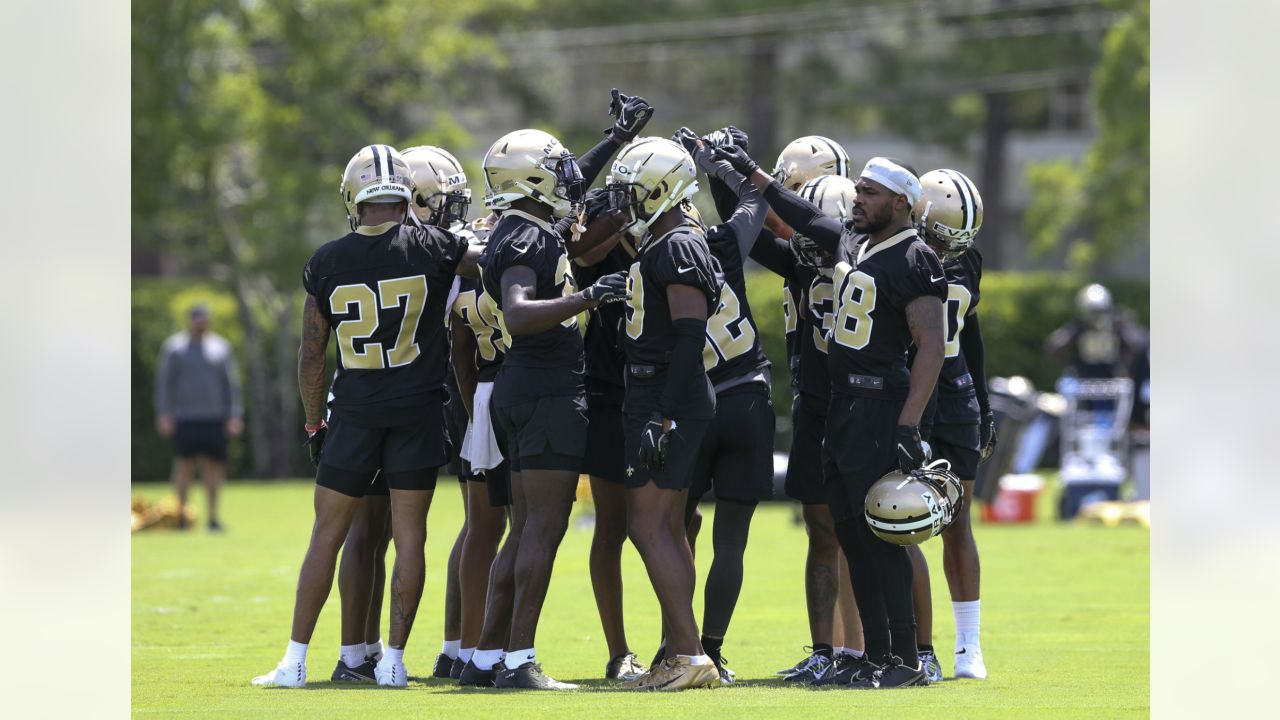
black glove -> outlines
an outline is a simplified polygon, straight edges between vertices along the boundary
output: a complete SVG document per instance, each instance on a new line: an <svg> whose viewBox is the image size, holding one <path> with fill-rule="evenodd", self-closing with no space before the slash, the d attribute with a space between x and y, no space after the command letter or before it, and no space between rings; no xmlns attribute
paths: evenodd
<svg viewBox="0 0 1280 720"><path fill-rule="evenodd" d="M717 173L718 158L714 155L713 148L705 143L700 143L700 139L695 132L685 127L681 127L672 137L673 141L681 145L689 152L699 169L708 175L719 177L722 172Z"/></svg>
<svg viewBox="0 0 1280 720"><path fill-rule="evenodd" d="M314 466L318 467L320 463L321 453L322 448L327 432L327 425L322 421L317 429L313 432L308 433L308 438L305 443L308 447L311 460Z"/></svg>
<svg viewBox="0 0 1280 720"><path fill-rule="evenodd" d="M700 139L695 132L686 127L680 127L673 135L671 140L679 144L688 152L692 155L697 151Z"/></svg>
<svg viewBox="0 0 1280 720"><path fill-rule="evenodd" d="M731 125L703 136L701 138L704 143L712 148L731 145L736 145L744 150L748 150L749 139L747 133Z"/></svg>
<svg viewBox="0 0 1280 720"><path fill-rule="evenodd" d="M663 429L663 419L660 414L654 413L643 429L639 454L641 467L653 470L662 470L665 465L668 443L667 433Z"/></svg>
<svg viewBox="0 0 1280 720"><path fill-rule="evenodd" d="M990 459L993 454L998 442L998 438L996 430L994 416L992 412L989 410L982 414L979 427L980 435L980 463L985 462Z"/></svg>
<svg viewBox="0 0 1280 720"><path fill-rule="evenodd" d="M727 162L738 172L749 178L759 167L758 164L749 156L745 150L737 146L720 146L715 149L716 157Z"/></svg>
<svg viewBox="0 0 1280 720"><path fill-rule="evenodd" d="M601 304L624 300L627 294L627 271L620 271L602 276L582 292L584 298Z"/></svg>
<svg viewBox="0 0 1280 720"><path fill-rule="evenodd" d="M900 425L896 427L894 439L898 459L899 469L904 473L909 473L924 466L929 459L930 452L927 444L921 438L918 427Z"/></svg>
<svg viewBox="0 0 1280 720"><path fill-rule="evenodd" d="M638 135L652 115L654 110L643 97L623 95L614 87L611 92L612 97L608 113L616 118L613 132L616 137L625 141L631 141Z"/></svg>
<svg viewBox="0 0 1280 720"><path fill-rule="evenodd" d="M821 254L822 250L815 241L798 232L791 237L789 246L797 262L802 266L815 271L821 267Z"/></svg>

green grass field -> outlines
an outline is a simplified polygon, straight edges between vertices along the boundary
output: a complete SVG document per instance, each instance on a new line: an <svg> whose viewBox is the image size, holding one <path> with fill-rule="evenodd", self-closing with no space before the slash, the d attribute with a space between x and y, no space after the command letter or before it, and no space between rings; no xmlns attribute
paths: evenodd
<svg viewBox="0 0 1280 720"><path fill-rule="evenodd" d="M275 718L448 716L452 713L515 718L566 717L736 717L1083 717L1144 716L1149 714L1149 532L1131 525L1112 529L1045 521L1030 526L976 526L983 563L983 646L991 680L949 681L923 689L862 693L783 687L772 673L802 656L807 637L802 580L805 536L790 504L769 504L758 511L746 560L746 582L724 650L740 680L735 687L667 694L613 692L600 678L607 657L588 579L587 556L591 533L580 506L560 552L537 640L539 659L552 677L586 683L573 693L516 693L467 689L427 677L441 641L445 559L463 517L455 481L441 481L429 522L427 586L405 662L411 675L424 677L405 690L336 686L326 681L338 655L338 600L335 588L320 619L309 657L310 686L304 690L254 688L248 680L273 668L287 643L296 573L310 532L310 482L233 483L224 496L226 535L151 530L132 537L132 701L134 715ZM624 561L628 638L646 662L657 643L659 612L637 553L628 545ZM951 674L952 616L941 564L941 542L934 540L923 546L932 566L935 636L946 676ZM138 486L139 493L154 498L170 493L166 486ZM697 564L702 575L710 559L704 553Z"/></svg>

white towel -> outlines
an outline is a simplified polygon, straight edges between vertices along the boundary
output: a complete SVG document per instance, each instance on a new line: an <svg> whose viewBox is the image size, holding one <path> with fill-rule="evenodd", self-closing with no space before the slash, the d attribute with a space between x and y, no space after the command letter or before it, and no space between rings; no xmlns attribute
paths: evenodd
<svg viewBox="0 0 1280 720"><path fill-rule="evenodd" d="M480 471L498 467L505 460L493 429L489 408L493 387L493 382L477 383L473 404L473 417L466 430L462 444L461 457L469 462L473 470Z"/></svg>

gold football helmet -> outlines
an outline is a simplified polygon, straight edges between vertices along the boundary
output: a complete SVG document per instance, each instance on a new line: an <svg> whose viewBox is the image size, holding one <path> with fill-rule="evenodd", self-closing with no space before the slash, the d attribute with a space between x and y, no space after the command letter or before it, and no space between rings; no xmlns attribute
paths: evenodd
<svg viewBox="0 0 1280 720"><path fill-rule="evenodd" d="M836 142L826 137L813 135L799 138L788 144L779 155L772 176L789 190L798 191L804 184L817 177L825 175L836 175L848 178L850 173L849 157L844 149Z"/></svg>
<svg viewBox="0 0 1280 720"><path fill-rule="evenodd" d="M623 230L638 239L643 239L653 219L693 196L698 190L696 165L687 151L675 142L659 137L638 137L623 149L613 164L611 173L606 180L609 208L630 213L631 221Z"/></svg>
<svg viewBox="0 0 1280 720"><path fill-rule="evenodd" d="M483 164L486 187L485 205L492 210L507 210L511 203L521 198L529 198L547 205L557 217L565 215L575 203L580 203L585 190L580 170L573 155L555 137L541 130L525 129L512 132L499 138L486 153Z"/></svg>
<svg viewBox="0 0 1280 720"><path fill-rule="evenodd" d="M866 521L875 535L886 542L899 545L918 545L942 532L953 523L959 511L964 489L945 460L938 460L908 475L896 470L885 475L871 487L865 500L864 508Z"/></svg>
<svg viewBox="0 0 1280 720"><path fill-rule="evenodd" d="M420 223L447 228L465 221L470 203L471 193L463 167L453 155L441 148L430 146L415 146L401 152L412 172L413 184L413 201L410 208Z"/></svg>
<svg viewBox="0 0 1280 720"><path fill-rule="evenodd" d="M945 262L952 262L965 253L974 243L983 219L983 205L981 197L972 181L962 173L947 168L927 172L920 178L922 194L913 211L920 232Z"/></svg>
<svg viewBox="0 0 1280 720"><path fill-rule="evenodd" d="M346 166L339 189L345 205L350 226L354 230L359 224L358 205L363 202L412 202L412 173L405 159L393 147L386 145L370 145L363 148L353 156Z"/></svg>

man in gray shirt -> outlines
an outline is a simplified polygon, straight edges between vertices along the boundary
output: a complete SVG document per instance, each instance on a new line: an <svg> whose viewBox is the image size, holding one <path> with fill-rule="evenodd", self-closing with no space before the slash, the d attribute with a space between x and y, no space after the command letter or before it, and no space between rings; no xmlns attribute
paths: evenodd
<svg viewBox="0 0 1280 720"><path fill-rule="evenodd" d="M217 513L217 494L223 479L228 437L238 437L243 430L242 411L231 346L226 339L209 331L209 311L205 305L196 305L189 312L189 329L169 337L162 346L158 364L155 398L157 430L163 437L173 437L177 452L172 473L179 500L179 528L186 529L185 508L196 460L199 460L208 498L208 526L211 531L221 531Z"/></svg>

